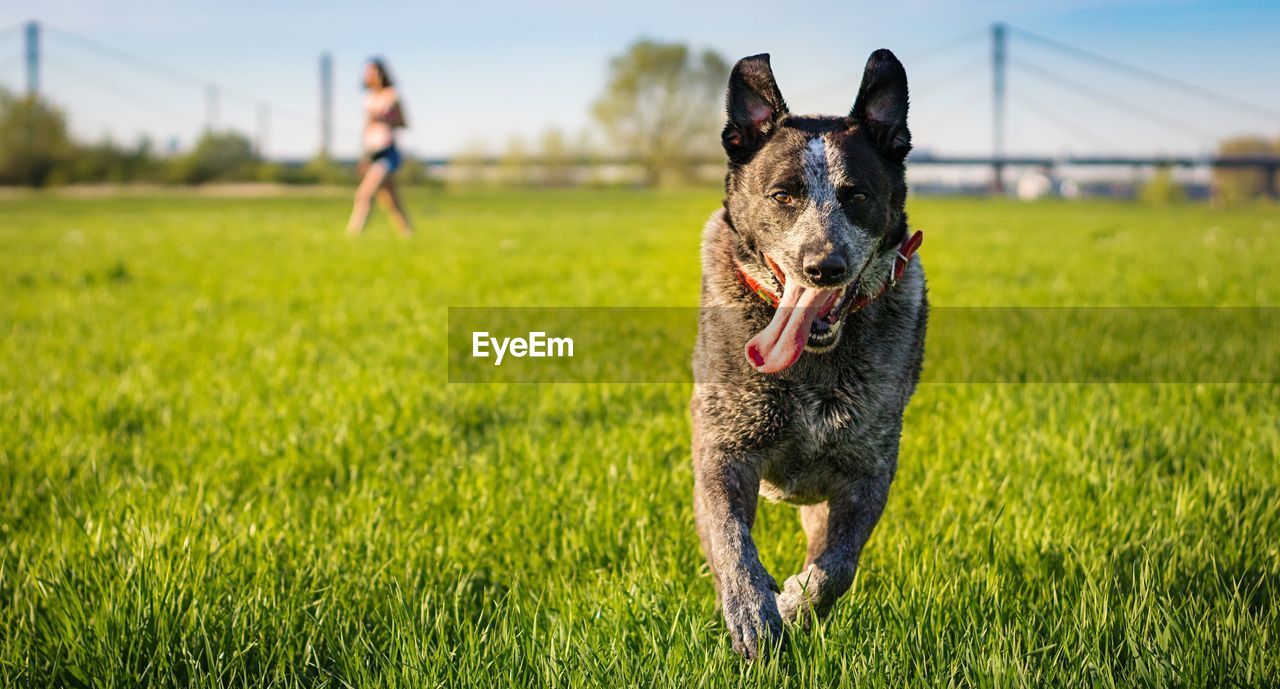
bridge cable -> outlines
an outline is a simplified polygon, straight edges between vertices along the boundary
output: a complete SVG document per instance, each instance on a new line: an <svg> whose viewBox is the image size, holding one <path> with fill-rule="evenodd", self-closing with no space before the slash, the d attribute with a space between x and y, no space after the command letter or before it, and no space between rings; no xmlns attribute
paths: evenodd
<svg viewBox="0 0 1280 689"><path fill-rule="evenodd" d="M987 33L988 29L984 26L963 32L922 50L897 56L901 62L909 69L921 63L927 62L941 54ZM793 97L798 100L810 96L826 92L838 87L845 89L856 89L865 71L860 68L858 71L805 90L797 92Z"/></svg>
<svg viewBox="0 0 1280 689"><path fill-rule="evenodd" d="M200 124L204 119L200 116L174 107L163 100L112 81L53 56L46 56L45 59L48 64L76 76L81 80L117 96L122 100L126 100L142 109L156 109L190 122Z"/></svg>
<svg viewBox="0 0 1280 689"><path fill-rule="evenodd" d="M1215 141L1219 135L1194 125L1168 116L1156 110L1127 101L1102 90L1016 57L1010 57L1009 62L1035 74L1050 83L1059 85L1093 97L1096 101L1104 103L1114 108L1125 109L1174 128L1193 133L1197 136L1210 141Z"/></svg>
<svg viewBox="0 0 1280 689"><path fill-rule="evenodd" d="M273 112L279 112L311 123L317 126L321 124L320 117L301 112L287 106L267 100L225 85L124 50L119 49L82 35L53 25L46 24L49 33L60 36L92 51L112 57L118 61L129 63L140 69L182 84L203 89L212 86L232 97L255 104L264 103L270 106Z"/></svg>
<svg viewBox="0 0 1280 689"><path fill-rule="evenodd" d="M1053 109L1042 104L1016 91L1009 94L1023 107L1034 113L1040 118L1054 125L1060 130L1088 143L1098 146L1103 150L1119 150L1112 143L1067 118L1063 117Z"/></svg>
<svg viewBox="0 0 1280 689"><path fill-rule="evenodd" d="M1034 43L1080 58L1092 61L1118 71L1123 71L1151 82L1161 84L1168 88L1173 88L1203 96L1210 96L1220 101L1224 101L1269 117L1280 117L1280 110L1262 105L1174 77L1133 65L1029 31L1009 25L1011 31Z"/></svg>

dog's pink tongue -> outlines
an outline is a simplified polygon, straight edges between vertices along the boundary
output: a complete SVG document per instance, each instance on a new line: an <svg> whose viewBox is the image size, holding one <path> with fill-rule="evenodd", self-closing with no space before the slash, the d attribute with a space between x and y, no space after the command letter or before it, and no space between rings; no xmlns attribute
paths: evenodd
<svg viewBox="0 0 1280 689"><path fill-rule="evenodd" d="M806 344L814 321L835 295L836 290L807 288L800 285L798 280L787 280L783 295L768 326L752 338L746 345L747 358L757 370L763 373L776 373L793 365L800 358Z"/></svg>

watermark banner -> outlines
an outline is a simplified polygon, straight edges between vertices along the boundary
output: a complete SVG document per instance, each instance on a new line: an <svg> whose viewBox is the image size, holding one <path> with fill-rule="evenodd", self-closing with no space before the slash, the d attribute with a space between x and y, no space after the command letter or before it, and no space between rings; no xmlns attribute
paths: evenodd
<svg viewBox="0 0 1280 689"><path fill-rule="evenodd" d="M1280 383L1280 307L934 307L930 312L922 383ZM453 383L680 383L693 381L691 358L701 312L698 307L449 307L448 312L448 382Z"/></svg>

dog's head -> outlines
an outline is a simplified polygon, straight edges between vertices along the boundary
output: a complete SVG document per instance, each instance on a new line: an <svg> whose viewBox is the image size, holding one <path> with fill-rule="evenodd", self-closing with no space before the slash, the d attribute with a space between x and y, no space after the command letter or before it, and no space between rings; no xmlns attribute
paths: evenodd
<svg viewBox="0 0 1280 689"><path fill-rule="evenodd" d="M776 372L793 364L804 350L820 352L835 346L845 309L858 295L874 295L891 276L894 249L906 234L904 161L911 145L907 123L908 93L905 69L890 51L881 49L870 55L853 107L847 116L791 116L772 74L768 55L751 56L738 62L731 73L727 95L727 122L721 138L729 159L725 205L739 238L740 260L759 271L770 271L785 287L772 324L751 341L747 354L759 371Z"/></svg>

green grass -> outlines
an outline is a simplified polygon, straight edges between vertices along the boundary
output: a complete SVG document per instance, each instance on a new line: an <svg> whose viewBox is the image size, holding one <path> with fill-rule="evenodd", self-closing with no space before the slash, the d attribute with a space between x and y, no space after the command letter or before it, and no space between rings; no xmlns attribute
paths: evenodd
<svg viewBox="0 0 1280 689"><path fill-rule="evenodd" d="M831 617L770 662L746 665L731 654L692 526L687 385L444 385L445 307L452 305L696 305L698 232L719 198L712 192L498 192L411 196L421 235L401 242L375 217L370 236L352 243L341 236L347 199L19 198L0 201L0 674L4 686L809 686L1280 685L1280 395L1269 385L925 385L908 408L897 482L852 591ZM1269 208L1219 213L1203 207L913 200L935 305L1280 305L1280 213ZM799 568L804 540L791 507L765 505L755 532L767 567L780 579Z"/></svg>

